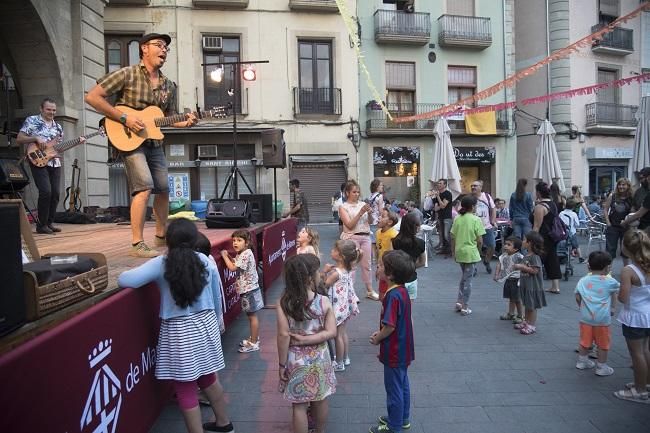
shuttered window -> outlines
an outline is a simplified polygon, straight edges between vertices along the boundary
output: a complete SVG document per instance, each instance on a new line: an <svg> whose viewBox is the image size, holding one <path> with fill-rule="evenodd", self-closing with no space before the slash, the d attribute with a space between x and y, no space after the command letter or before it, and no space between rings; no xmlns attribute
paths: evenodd
<svg viewBox="0 0 650 433"><path fill-rule="evenodd" d="M607 88L599 90L597 96L598 102L609 103L618 103L619 98L618 97L619 93L618 88L612 87ZM618 79L618 71L611 69L598 68L597 75L598 83L606 83Z"/></svg>
<svg viewBox="0 0 650 433"><path fill-rule="evenodd" d="M402 115L406 115L414 113L415 105L415 91L416 87L415 68L415 63L410 63L386 62L386 82L388 109L399 113Z"/></svg>
<svg viewBox="0 0 650 433"><path fill-rule="evenodd" d="M614 17L618 17L619 13L619 0L599 0L599 9L600 15L602 15Z"/></svg>
<svg viewBox="0 0 650 433"><path fill-rule="evenodd" d="M448 66L448 103L452 104L460 100L475 94L477 84L476 83L476 67L454 66ZM474 103L465 105L474 106Z"/></svg>
<svg viewBox="0 0 650 433"><path fill-rule="evenodd" d="M447 0L447 14L452 15L473 16L475 15L474 0Z"/></svg>

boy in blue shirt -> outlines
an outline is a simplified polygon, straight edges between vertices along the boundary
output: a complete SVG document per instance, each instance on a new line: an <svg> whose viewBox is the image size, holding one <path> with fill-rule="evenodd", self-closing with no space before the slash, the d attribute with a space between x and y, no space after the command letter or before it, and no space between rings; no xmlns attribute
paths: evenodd
<svg viewBox="0 0 650 433"><path fill-rule="evenodd" d="M580 279L575 290L576 301L580 309L581 316L580 323L580 338L579 353L576 368L581 370L596 367L595 374L599 376L608 376L614 374L614 369L607 365L607 356L610 345L611 336L609 327L611 320L612 311L616 301L615 297L619 290L620 283L609 275L612 259L609 253L602 251L594 251L589 255L588 262L590 273ZM597 364L587 357L588 352L594 341L598 348L598 355Z"/></svg>
<svg viewBox="0 0 650 433"><path fill-rule="evenodd" d="M380 345L379 360L384 366L384 383L387 396L387 407L388 415L379 417L377 426L370 427L369 433L396 433L410 428L410 390L407 372L408 367L414 359L414 344L411 311L411 303L405 283L412 280L415 272L414 262L406 252L399 250L387 251L378 262L377 274L379 278L387 281L389 287L382 301L380 329L370 336L370 343L374 345Z"/></svg>

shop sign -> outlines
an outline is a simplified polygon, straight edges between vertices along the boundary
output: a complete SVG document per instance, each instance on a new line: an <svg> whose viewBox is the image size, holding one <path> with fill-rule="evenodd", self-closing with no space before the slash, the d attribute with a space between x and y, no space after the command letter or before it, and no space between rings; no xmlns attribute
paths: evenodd
<svg viewBox="0 0 650 433"><path fill-rule="evenodd" d="M494 147L453 147L455 157L458 162L468 162L484 164L494 164L496 151Z"/></svg>

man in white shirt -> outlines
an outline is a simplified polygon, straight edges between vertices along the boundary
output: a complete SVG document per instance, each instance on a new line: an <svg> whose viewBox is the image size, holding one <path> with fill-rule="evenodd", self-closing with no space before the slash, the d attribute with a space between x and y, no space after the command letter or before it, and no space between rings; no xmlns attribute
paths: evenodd
<svg viewBox="0 0 650 433"><path fill-rule="evenodd" d="M496 245L495 234L495 229L497 225L496 218L496 209L495 204L490 194L482 191L483 185L483 180L476 180L471 183L471 193L477 200L475 215L480 218L486 232L483 236L483 246L486 252L482 256L484 266L487 273L491 274L491 269L490 262L494 254Z"/></svg>

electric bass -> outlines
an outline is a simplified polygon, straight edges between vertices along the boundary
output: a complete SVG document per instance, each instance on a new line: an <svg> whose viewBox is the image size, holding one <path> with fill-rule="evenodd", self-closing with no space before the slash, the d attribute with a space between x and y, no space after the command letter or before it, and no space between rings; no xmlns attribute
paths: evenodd
<svg viewBox="0 0 650 433"><path fill-rule="evenodd" d="M45 167L51 159L56 157L61 153L80 144L81 142L81 137L71 140L63 142L59 142L59 137L57 137L47 142L46 142L43 150L42 151L38 143L33 142L28 145L26 152L26 156L31 164L37 167ZM104 128L100 127L98 131L84 136L86 140L99 135L104 136L105 134Z"/></svg>
<svg viewBox="0 0 650 433"><path fill-rule="evenodd" d="M165 117L161 109L156 106L150 106L142 110L136 110L126 106L116 106L117 109L129 116L139 117L146 126L138 133L134 132L124 124L109 118L105 118L105 126L108 137L112 145L120 151L131 151L137 149L146 139L161 140L165 137L160 128L164 126L169 126L187 119L186 113ZM199 119L208 118L225 118L227 115L223 107L217 107L208 111L202 111L193 114Z"/></svg>

